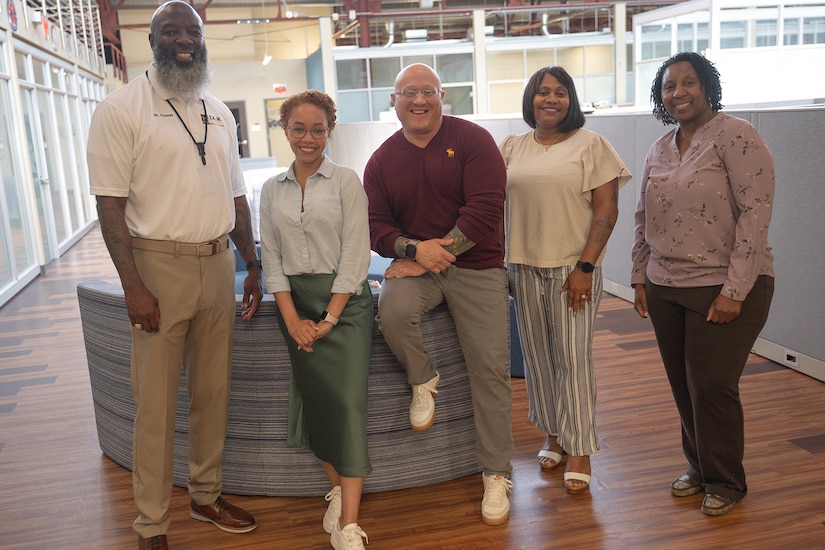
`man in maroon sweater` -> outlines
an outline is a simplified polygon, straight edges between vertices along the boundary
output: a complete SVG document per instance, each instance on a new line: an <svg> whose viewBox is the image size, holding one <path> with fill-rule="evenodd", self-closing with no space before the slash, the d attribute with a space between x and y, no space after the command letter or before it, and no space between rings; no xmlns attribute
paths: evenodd
<svg viewBox="0 0 825 550"><path fill-rule="evenodd" d="M511 428L512 396L509 375L509 306L501 231L505 195L506 169L495 142L487 131L474 123L441 114L443 93L439 76L427 65L415 64L404 68L396 78L392 100L403 128L385 141L367 162L363 181L368 197L372 249L386 257L396 258L386 271L379 301L379 322L384 338L407 372L413 395L409 419L414 430L426 430L433 425L439 375L431 358L424 348L419 323L422 315L446 300L453 316L468 371L473 401L478 460L483 469L482 521L490 525L504 524L509 518L513 440Z"/></svg>

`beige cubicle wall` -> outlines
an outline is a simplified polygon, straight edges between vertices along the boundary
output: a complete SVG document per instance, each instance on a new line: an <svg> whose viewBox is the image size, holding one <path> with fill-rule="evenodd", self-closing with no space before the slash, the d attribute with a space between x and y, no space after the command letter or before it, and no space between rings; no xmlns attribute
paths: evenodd
<svg viewBox="0 0 825 550"><path fill-rule="evenodd" d="M732 110L727 112L751 122L765 138L774 156L776 171L776 187L774 211L769 240L775 254L776 290L769 319L753 350L763 356L825 382L825 299L821 289L825 284L825 243L819 221L825 209L825 192L822 185L825 144L825 105L805 108L789 108L766 110ZM604 260L605 290L628 300L632 299L632 290L629 285L631 264L630 253L633 241L633 217L640 184L639 179L648 147L668 129L648 113L604 110L587 117L586 127L603 135L609 139L635 176L620 193L620 215ZM396 122L339 124L331 139L329 153L336 162L351 166L361 175L370 154L390 135L399 128ZM498 143L508 134L523 132L529 129L519 116L488 117L468 117L488 129Z"/></svg>

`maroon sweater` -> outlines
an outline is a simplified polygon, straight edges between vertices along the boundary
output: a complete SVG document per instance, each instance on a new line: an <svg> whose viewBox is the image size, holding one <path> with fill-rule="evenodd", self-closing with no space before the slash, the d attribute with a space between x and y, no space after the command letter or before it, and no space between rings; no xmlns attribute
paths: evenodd
<svg viewBox="0 0 825 550"><path fill-rule="evenodd" d="M506 168L497 146L492 137L484 128L465 120L443 115L441 128L424 149L407 142L400 130L385 141L370 158L364 171L364 186L369 199L370 232L372 249L384 257L396 257L394 242L401 234L422 240L444 237L456 225L475 246L457 257L456 266L471 269L504 268L504 254L501 235L506 181Z"/></svg>

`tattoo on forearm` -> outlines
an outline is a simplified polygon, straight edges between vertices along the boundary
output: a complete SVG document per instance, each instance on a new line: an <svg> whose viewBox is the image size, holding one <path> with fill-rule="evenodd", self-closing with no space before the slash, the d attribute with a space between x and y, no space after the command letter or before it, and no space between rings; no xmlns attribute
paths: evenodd
<svg viewBox="0 0 825 550"><path fill-rule="evenodd" d="M468 239L456 225L445 237L454 239L453 244L445 247L446 250L455 256L457 256L465 252L477 244Z"/></svg>
<svg viewBox="0 0 825 550"><path fill-rule="evenodd" d="M594 220L595 224L595 241L598 243L606 243L612 232L614 226L613 222L608 215L603 218L598 218Z"/></svg>
<svg viewBox="0 0 825 550"><path fill-rule="evenodd" d="M406 258L406 248L408 244L417 242L419 240L408 237L402 235L397 238L394 243L394 250L398 258Z"/></svg>

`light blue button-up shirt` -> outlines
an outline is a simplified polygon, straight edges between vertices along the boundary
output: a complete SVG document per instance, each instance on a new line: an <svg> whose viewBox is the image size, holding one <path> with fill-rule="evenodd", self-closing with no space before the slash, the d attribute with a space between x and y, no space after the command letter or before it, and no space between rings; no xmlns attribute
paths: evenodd
<svg viewBox="0 0 825 550"><path fill-rule="evenodd" d="M288 277L303 274L337 274L332 287L332 293L359 294L367 277L370 260L368 201L360 180L352 169L335 164L326 155L317 172L308 178L303 195L294 173L294 162L286 172L267 180L262 189L260 205L260 232L263 268L268 292L273 293L291 290Z"/></svg>

